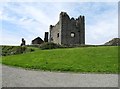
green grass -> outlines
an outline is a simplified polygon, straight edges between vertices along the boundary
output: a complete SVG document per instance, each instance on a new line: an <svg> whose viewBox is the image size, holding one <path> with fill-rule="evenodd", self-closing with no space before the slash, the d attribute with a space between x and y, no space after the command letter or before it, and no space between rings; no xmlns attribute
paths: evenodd
<svg viewBox="0 0 120 89"><path fill-rule="evenodd" d="M72 48L55 49L51 50L40 50L36 49L36 51L28 53L15 55L8 56L2 57L2 63L8 65L21 67L25 68L36 69L44 70L55 71L69 71L74 72L91 73L118 73L118 47L116 46L103 46L101 47L90 47Z"/></svg>

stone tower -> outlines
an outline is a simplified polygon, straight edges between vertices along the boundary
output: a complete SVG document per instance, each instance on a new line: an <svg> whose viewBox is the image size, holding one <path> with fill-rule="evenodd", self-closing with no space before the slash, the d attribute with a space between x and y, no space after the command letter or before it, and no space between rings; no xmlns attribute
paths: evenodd
<svg viewBox="0 0 120 89"><path fill-rule="evenodd" d="M44 36L44 42L48 42L48 32L45 32L45 36L44 34L45 38Z"/></svg>
<svg viewBox="0 0 120 89"><path fill-rule="evenodd" d="M60 14L58 23L54 26L52 25L50 25L50 29L49 42L58 43L56 44L65 45L78 45L85 44L85 18L84 16L80 16L76 19L72 18L70 18L66 12L61 12Z"/></svg>

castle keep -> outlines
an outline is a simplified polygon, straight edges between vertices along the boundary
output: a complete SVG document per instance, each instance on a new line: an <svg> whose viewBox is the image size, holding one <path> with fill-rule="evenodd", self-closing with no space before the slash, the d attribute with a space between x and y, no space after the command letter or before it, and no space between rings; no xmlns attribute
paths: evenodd
<svg viewBox="0 0 120 89"><path fill-rule="evenodd" d="M78 45L85 44L85 18L84 16L80 16L76 19L72 18L70 18L66 12L61 12L59 17L59 21L58 22L55 26L51 25L50 26L49 42L58 43L56 44L65 45Z"/></svg>

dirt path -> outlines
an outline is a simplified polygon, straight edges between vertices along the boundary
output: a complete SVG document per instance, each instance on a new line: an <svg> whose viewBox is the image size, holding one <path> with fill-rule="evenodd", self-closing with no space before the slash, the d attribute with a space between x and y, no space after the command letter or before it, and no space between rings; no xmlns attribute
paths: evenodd
<svg viewBox="0 0 120 89"><path fill-rule="evenodd" d="M87 74L71 73L63 73L49 72L37 71L21 69L22 68L15 68L6 66L2 66L2 86L5 87L117 87L118 85L118 75L116 74Z"/></svg>

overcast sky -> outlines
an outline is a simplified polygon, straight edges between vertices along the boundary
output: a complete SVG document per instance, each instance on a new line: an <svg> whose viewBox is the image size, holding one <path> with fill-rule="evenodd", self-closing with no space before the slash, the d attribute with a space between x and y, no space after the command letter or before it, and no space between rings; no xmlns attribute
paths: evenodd
<svg viewBox="0 0 120 89"><path fill-rule="evenodd" d="M54 25L58 22L59 18L59 15L61 11L67 12L71 19L71 17L72 17L76 18L81 15L84 15L85 17L85 26L86 44L103 44L107 41L111 40L113 38L118 37L118 3L116 2L25 2L11 2L7 3L0 3L0 21L2 21L1 26L2 24L2 28L0 28L1 31L2 29L2 39L0 40L0 44L5 45L20 45L21 41L21 38L24 38L26 40L27 44L30 44L33 39L39 36L40 37L43 39L44 37L44 32L49 31L49 25Z"/></svg>

